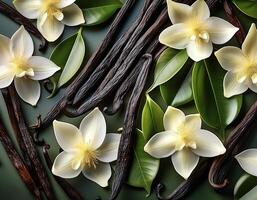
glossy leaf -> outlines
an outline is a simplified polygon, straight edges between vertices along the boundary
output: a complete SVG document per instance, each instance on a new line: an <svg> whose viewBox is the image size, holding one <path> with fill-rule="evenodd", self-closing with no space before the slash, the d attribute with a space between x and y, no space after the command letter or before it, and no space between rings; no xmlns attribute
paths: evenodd
<svg viewBox="0 0 257 200"><path fill-rule="evenodd" d="M195 64L193 69L192 78L192 82L193 94L196 106L201 116L205 123L212 127L221 130L223 133L227 125L230 125L237 116L241 108L242 102L242 96L238 96L228 99L224 97L223 90L223 78L225 73L222 69L217 63L217 62L213 60L211 65L208 65L206 61L202 61Z"/></svg>
<svg viewBox="0 0 257 200"><path fill-rule="evenodd" d="M76 73L80 68L83 62L85 55L85 45L84 40L82 34L82 29L80 29L79 32L72 36L68 38L58 45L54 50L50 58L52 61L62 68L61 72L57 73L52 77L51 76L50 80L53 86L52 94L49 96L51 97L57 92L58 88L62 87L65 84L70 80L71 80Z"/></svg>
<svg viewBox="0 0 257 200"><path fill-rule="evenodd" d="M257 18L257 11L256 13L257 7L257 0L232 0L232 1L237 7L240 11L249 16L255 18Z"/></svg>
<svg viewBox="0 0 257 200"><path fill-rule="evenodd" d="M239 199L245 195L256 186L257 186L257 177L252 176L248 174L246 174L240 178L237 182L234 189L234 197L237 199Z"/></svg>
<svg viewBox="0 0 257 200"><path fill-rule="evenodd" d="M256 200L257 198L256 199L257 190L257 186L254 187L254 188L249 191L249 192L239 199L240 200Z"/></svg>
<svg viewBox="0 0 257 200"><path fill-rule="evenodd" d="M159 169L160 162L159 160L152 157L148 154L144 152L144 147L147 141L144 137L143 133L139 130L137 132L137 137L136 144L134 150L134 155L133 159L130 173L128 179L128 184L132 186L137 187L143 188L147 191L148 195L150 194L151 190L151 185L157 174Z"/></svg>
<svg viewBox="0 0 257 200"><path fill-rule="evenodd" d="M163 52L158 60L155 68L154 77L154 82L148 91L149 92L151 91L158 86L164 83L165 83L176 75L181 69L185 64L188 59L188 56L185 50L178 52L177 51L170 48L168 48Z"/></svg>

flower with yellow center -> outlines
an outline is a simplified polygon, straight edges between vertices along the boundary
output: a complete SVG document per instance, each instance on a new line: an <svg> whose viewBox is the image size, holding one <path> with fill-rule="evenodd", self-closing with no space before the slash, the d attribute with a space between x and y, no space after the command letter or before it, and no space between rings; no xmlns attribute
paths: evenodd
<svg viewBox="0 0 257 200"><path fill-rule="evenodd" d="M13 3L15 7L21 14L30 19L37 19L37 28L41 33L48 41L52 42L58 39L62 33L65 25L72 26L76 26L85 22L83 14L80 8L75 4L75 0L14 0Z"/></svg>
<svg viewBox="0 0 257 200"><path fill-rule="evenodd" d="M223 44L230 40L233 36L239 29L233 26L233 25L222 19L217 17L210 17L210 11L207 5L204 0L198 0L190 6L181 3L177 3L171 0L167 0L169 17L173 25L164 30L161 34L159 38L160 42L165 45L175 49L186 49L189 57L195 61L199 61L210 57L213 51L213 47L212 43L217 44Z"/></svg>
<svg viewBox="0 0 257 200"><path fill-rule="evenodd" d="M10 39L0 34L0 88L4 88L9 86L13 81L17 92L20 97L26 102L34 106L36 105L40 97L40 85L38 81L48 78L61 68L59 68L51 61L43 57L36 56L32 56L34 49L33 41L29 34L22 25Z"/></svg>
<svg viewBox="0 0 257 200"><path fill-rule="evenodd" d="M172 162L176 171L184 178L187 179L197 165L199 161L199 157L214 157L225 153L226 149L216 135L206 130L201 129L201 119L199 114L192 114L187 116L180 110L173 107L168 107L167 111L165 112L163 122L165 130L166 131L155 134L148 142L144 147L144 151L156 158L163 158L167 157L172 156Z"/></svg>
<svg viewBox="0 0 257 200"><path fill-rule="evenodd" d="M241 94L250 89L257 93L257 30L255 24L252 24L250 29L243 44L242 45L242 49L235 47L230 46L222 48L223 49L218 50L215 54L220 64L224 69L228 71L224 78L223 86L224 88L224 96L228 98L232 97L232 96Z"/></svg>
<svg viewBox="0 0 257 200"><path fill-rule="evenodd" d="M105 120L103 115L97 107L92 112L87 115L82 121L79 129L72 125L67 123L56 121L53 122L54 130L57 141L61 147L64 151L57 156L54 162L52 169L53 174L60 177L65 178L73 178L77 176L82 172L85 177L95 182L101 186L104 187L108 186L108 181L111 176L111 168L109 163L114 161L117 159L119 142L120 142L120 134L116 134L112 133L106 134L106 125Z"/></svg>

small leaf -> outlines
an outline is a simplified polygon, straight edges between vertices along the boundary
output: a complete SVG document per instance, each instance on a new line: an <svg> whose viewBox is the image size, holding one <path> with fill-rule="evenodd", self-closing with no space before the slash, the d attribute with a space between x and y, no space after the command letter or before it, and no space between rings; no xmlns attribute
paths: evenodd
<svg viewBox="0 0 257 200"><path fill-rule="evenodd" d="M242 197L246 194L256 186L257 186L257 177L252 176L248 174L246 174L240 178L237 182L234 188L234 196L236 199L240 199Z"/></svg>
<svg viewBox="0 0 257 200"><path fill-rule="evenodd" d="M162 53L158 61L157 62L154 74L154 82L148 91L149 92L151 91L158 86L166 82L175 76L181 69L185 64L188 59L188 56L185 49L177 53L178 52L174 50L169 48Z"/></svg>
<svg viewBox="0 0 257 200"><path fill-rule="evenodd" d="M137 137L136 144L134 150L134 155L133 159L130 173L128 179L128 184L132 186L137 187L143 188L147 191L148 195L150 195L152 183L158 173L160 162L159 160L152 157L148 154L144 152L144 147L147 141L144 137L142 132L139 130L137 130Z"/></svg>
<svg viewBox="0 0 257 200"><path fill-rule="evenodd" d="M257 18L257 11L256 13L257 7L257 0L232 0L232 1L237 7L240 11L249 16L255 18Z"/></svg>
<svg viewBox="0 0 257 200"><path fill-rule="evenodd" d="M62 68L62 72L56 73L52 78L51 76L50 80L53 86L53 89L51 94L49 98L53 96L57 92L58 88L62 87L65 84L74 76L81 66L83 62L85 54L85 46L82 34L82 28L81 28L78 33L68 38L58 45L54 50L50 58L53 62Z"/></svg>
<svg viewBox="0 0 257 200"><path fill-rule="evenodd" d="M149 95L146 95L146 101L145 105L143 109L142 116L142 131L144 135L144 137L147 141L153 134L160 132L164 130L163 123L163 119L164 113L162 109L160 108L158 104L153 101Z"/></svg>
<svg viewBox="0 0 257 200"><path fill-rule="evenodd" d="M195 64L193 69L192 78L192 82L193 94L196 106L201 116L205 123L211 127L218 129L224 132L226 126L232 123L237 116L241 108L242 102L242 95L230 98L230 99L224 97L223 90L223 78L225 73L217 63L217 62L213 60L212 65L208 65L206 61L202 61Z"/></svg>
<svg viewBox="0 0 257 200"><path fill-rule="evenodd" d="M114 4L97 7L87 8L83 9L84 16L86 20L85 26L91 26L98 25L105 22L113 16L116 12L116 11L122 7L122 3L116 3Z"/></svg>

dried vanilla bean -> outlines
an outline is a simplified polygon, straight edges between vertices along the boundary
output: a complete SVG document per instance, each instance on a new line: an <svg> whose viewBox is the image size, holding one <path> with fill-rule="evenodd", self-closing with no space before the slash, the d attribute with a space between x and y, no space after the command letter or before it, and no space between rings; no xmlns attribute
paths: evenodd
<svg viewBox="0 0 257 200"><path fill-rule="evenodd" d="M61 187L70 199L75 200L83 200L83 198L77 190L70 184L64 179L56 176L54 176L54 177L56 181ZM50 150L50 145L46 144L43 147L43 154L49 170L51 171L52 166L53 164L48 153L49 148Z"/></svg>
<svg viewBox="0 0 257 200"><path fill-rule="evenodd" d="M35 199L39 200L41 199L40 192L32 178L30 174L28 169L15 149L15 147L13 143L7 133L1 121L0 122L0 140L10 160L12 164L16 169L16 170L24 183L31 193Z"/></svg>
<svg viewBox="0 0 257 200"><path fill-rule="evenodd" d="M40 51L44 51L45 50L47 46L47 42L40 32L38 30L32 23L29 19L26 18L22 15L16 10L1 0L0 1L0 12L9 18L10 18L17 23L24 26L26 30L27 30L36 37L41 40L41 44L39 49Z"/></svg>
<svg viewBox="0 0 257 200"><path fill-rule="evenodd" d="M136 130L136 121L138 109L140 104L140 100L144 90L151 65L152 61L152 56L149 54L145 54L142 58L145 62L137 80L128 104L127 107L125 116L124 121L123 129L120 142L117 161L115 170L114 179L112 185L112 193L110 199L111 200L115 199L118 195L127 177L128 171L129 173L130 162L132 158L135 132Z"/></svg>

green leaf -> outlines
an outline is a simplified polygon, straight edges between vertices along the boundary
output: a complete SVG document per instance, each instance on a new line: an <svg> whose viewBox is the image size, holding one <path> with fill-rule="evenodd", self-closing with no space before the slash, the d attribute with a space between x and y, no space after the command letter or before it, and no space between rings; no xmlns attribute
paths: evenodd
<svg viewBox="0 0 257 200"><path fill-rule="evenodd" d="M146 102L143 109L142 116L142 131L144 135L144 137L147 141L153 134L160 132L164 130L163 123L163 119L164 113L162 109L160 108L158 104L154 102L148 94L146 96Z"/></svg>
<svg viewBox="0 0 257 200"><path fill-rule="evenodd" d="M242 197L246 194L256 186L257 186L257 177L252 176L248 174L246 174L240 178L237 182L234 189L234 196L236 199L240 199Z"/></svg>
<svg viewBox="0 0 257 200"><path fill-rule="evenodd" d="M188 56L185 49L177 53L178 52L174 50L169 48L163 52L157 62L154 74L154 82L148 91L149 92L151 91L158 86L166 82L175 76L181 69L185 64L188 59Z"/></svg>
<svg viewBox="0 0 257 200"><path fill-rule="evenodd" d="M100 7L103 6L115 4L122 4L123 2L123 0L122 1L120 0L85 0L87 1L83 0L76 0L76 4L81 8L83 9L86 8Z"/></svg>
<svg viewBox="0 0 257 200"><path fill-rule="evenodd" d="M256 193L257 195L257 186L254 187L254 188L249 191L249 192L239 199L240 200L257 200Z"/></svg>
<svg viewBox="0 0 257 200"><path fill-rule="evenodd" d="M105 22L111 18L116 12L116 11L122 7L122 3L114 3L116 4L107 5L98 7L88 8L83 9L83 13L86 21L85 25L87 26L91 26L98 25Z"/></svg>
<svg viewBox="0 0 257 200"><path fill-rule="evenodd" d="M83 62L85 54L85 45L84 40L82 34L82 28L81 28L78 33L68 38L59 44L54 50L50 58L57 65L62 68L61 72L57 73L52 77L51 76L50 80L53 86L52 94L48 97L50 97L54 96L58 89L68 82L70 80L71 80L76 73L80 68Z"/></svg>
<svg viewBox="0 0 257 200"><path fill-rule="evenodd" d="M232 1L237 7L240 11L249 16L255 18L257 18L257 11L256 13L257 7L257 0L232 0Z"/></svg>
<svg viewBox="0 0 257 200"><path fill-rule="evenodd" d="M196 106L201 116L205 123L211 127L221 130L223 133L227 125L230 125L237 116L241 108L242 102L242 95L230 98L230 99L224 97L223 90L223 78L225 73L217 63L216 61L212 60L212 64L208 65L206 61L202 61L195 64L193 69L192 78L192 82L193 94Z"/></svg>
<svg viewBox="0 0 257 200"><path fill-rule="evenodd" d="M152 157L148 154L144 152L144 147L147 141L144 137L143 133L139 130L137 130L137 137L136 144L134 150L134 155L130 173L128 179L128 184L132 186L137 187L143 188L147 191L148 195L150 195L152 183L158 173L160 162L159 160Z"/></svg>

